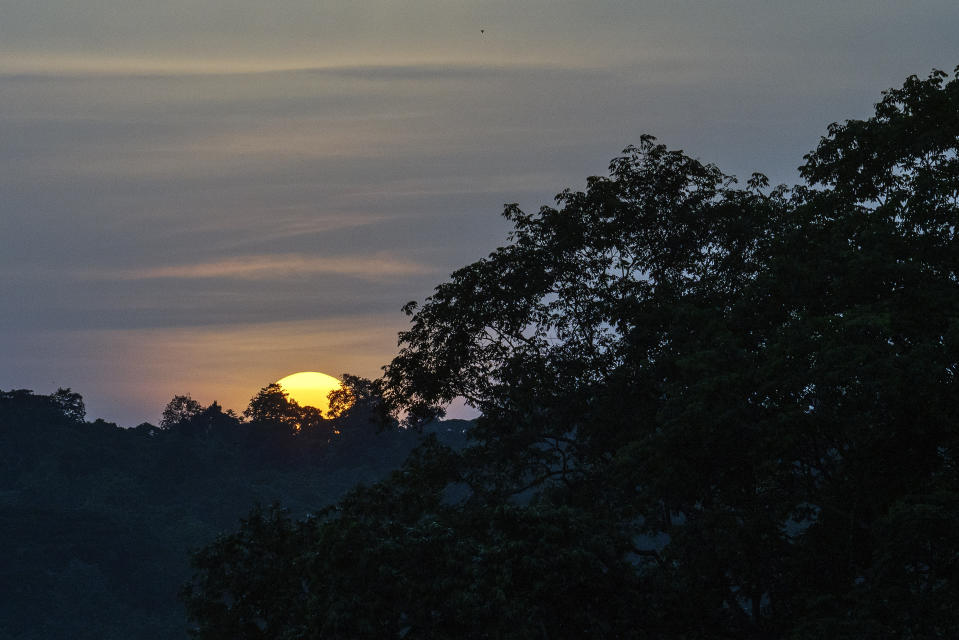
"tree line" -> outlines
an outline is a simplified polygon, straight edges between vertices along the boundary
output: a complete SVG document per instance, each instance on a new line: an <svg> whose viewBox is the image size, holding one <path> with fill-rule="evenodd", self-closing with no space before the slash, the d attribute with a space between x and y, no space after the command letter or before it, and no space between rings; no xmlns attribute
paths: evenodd
<svg viewBox="0 0 959 640"><path fill-rule="evenodd" d="M348 376L347 403L317 425L315 411L295 405L271 384L258 392L242 416L215 403L205 407L187 395L173 396L158 426L148 423L127 429L101 419L88 422L82 396L67 388L46 396L23 389L0 391L0 549L0 640L164 639L186 637L187 620L176 594L190 575L189 553L212 543L218 535L232 530L253 505L281 502L297 517L322 510L358 483L373 483L398 466L424 435L398 430L379 432L369 419L364 379ZM449 421L427 428L455 446L462 441L463 424Z"/></svg>

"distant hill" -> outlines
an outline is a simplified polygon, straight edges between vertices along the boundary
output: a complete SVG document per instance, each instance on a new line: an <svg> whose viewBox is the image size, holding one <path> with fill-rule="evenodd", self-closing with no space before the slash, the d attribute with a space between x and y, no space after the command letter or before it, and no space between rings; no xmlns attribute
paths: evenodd
<svg viewBox="0 0 959 640"><path fill-rule="evenodd" d="M292 434L269 424L241 422L215 405L167 430L148 424L127 430L101 420L84 422L81 410L63 399L19 390L0 393L0 584L5 592L0 600L0 640L186 638L186 622L176 593L190 575L189 551L210 544L220 532L232 531L254 505L278 502L300 516L333 503L354 484L375 482L397 467L428 432L454 448L464 445L467 421L454 420L432 423L421 433L399 430L378 432L363 415L336 421L336 435Z"/></svg>

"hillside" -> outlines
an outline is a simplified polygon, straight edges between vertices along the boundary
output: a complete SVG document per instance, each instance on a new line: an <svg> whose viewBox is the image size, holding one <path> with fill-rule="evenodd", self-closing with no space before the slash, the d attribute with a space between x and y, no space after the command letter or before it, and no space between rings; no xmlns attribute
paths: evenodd
<svg viewBox="0 0 959 640"><path fill-rule="evenodd" d="M358 415L337 422L338 436L321 440L287 432L263 423L240 422L214 404L192 419L163 430L148 423L129 430L101 420L87 423L50 398L22 390L0 392L0 582L6 591L0 602L0 639L186 638L184 615L176 594L189 575L189 551L211 543L221 532L232 530L254 505L279 502L298 517L331 504L353 485L377 480L399 465L424 435L403 430L380 432ZM467 423L449 420L423 429L455 445Z"/></svg>

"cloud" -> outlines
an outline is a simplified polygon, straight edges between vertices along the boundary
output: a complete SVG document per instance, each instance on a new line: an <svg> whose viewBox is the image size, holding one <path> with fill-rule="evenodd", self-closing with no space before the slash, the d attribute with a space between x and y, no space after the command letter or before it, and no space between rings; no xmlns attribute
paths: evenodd
<svg viewBox="0 0 959 640"><path fill-rule="evenodd" d="M310 256L298 254L274 255L258 255L187 264L157 266L141 268L81 271L77 274L82 279L146 280L167 279L184 279L189 280L218 279L267 280L292 276L317 275L332 275L353 277L375 281L393 278L436 273L436 269L427 265L381 253L373 256Z"/></svg>

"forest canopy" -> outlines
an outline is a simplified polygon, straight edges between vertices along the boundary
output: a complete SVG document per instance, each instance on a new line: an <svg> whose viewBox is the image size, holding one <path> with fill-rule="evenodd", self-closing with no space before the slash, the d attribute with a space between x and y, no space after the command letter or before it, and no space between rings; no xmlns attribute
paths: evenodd
<svg viewBox="0 0 959 640"><path fill-rule="evenodd" d="M718 169L645 136L610 163L609 175L589 178L584 191L565 190L534 214L508 204L503 215L514 225L506 246L455 272L421 305L407 304L410 327L400 335L400 353L384 370L378 403L411 428L440 414L444 405L461 396L483 413L460 452L428 439L388 481L352 491L335 509L298 521L279 510L253 512L238 531L199 552L184 598L198 638L408 638L943 637L959 624L959 478L956 465L959 353L959 78L937 71L884 93L871 118L833 124L800 169L805 185L771 188L760 173L741 184Z"/></svg>
<svg viewBox="0 0 959 640"><path fill-rule="evenodd" d="M68 638L75 640L165 639L186 637L186 619L176 594L190 575L189 552L212 543L219 533L232 530L253 505L280 502L299 518L333 504L357 483L377 481L399 466L421 439L432 433L454 446L461 446L463 422L447 421L427 427L422 434L407 430L377 431L362 400L373 382L347 375L337 417L317 420L316 409L297 405L268 385L251 400L247 420L213 402L205 407L187 394L172 397L158 426L147 423L127 429L100 419L86 422L83 397L67 388L45 396L24 389L0 390L0 586L0 639L13 640Z"/></svg>

